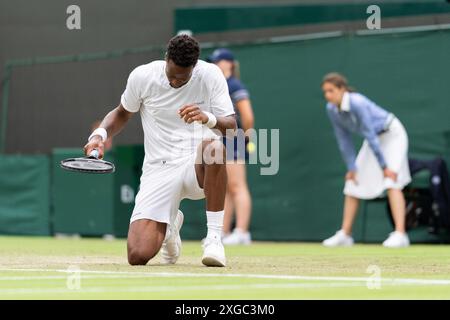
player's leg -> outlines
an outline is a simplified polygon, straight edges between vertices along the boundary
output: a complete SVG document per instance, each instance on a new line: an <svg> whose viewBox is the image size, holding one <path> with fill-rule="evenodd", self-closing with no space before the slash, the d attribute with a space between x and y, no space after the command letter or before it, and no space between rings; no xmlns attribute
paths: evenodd
<svg viewBox="0 0 450 320"><path fill-rule="evenodd" d="M178 209L180 201L180 196L183 185L183 174L185 170L183 166L177 166L164 163L159 163L146 166L140 180L141 181L138 194L135 199L135 205L130 219L130 223L128 239L128 257L130 264L145 264L161 250L162 263L175 263L178 258L181 251L181 241L178 236L183 221L182 214L178 214Z"/></svg>
<svg viewBox="0 0 450 320"><path fill-rule="evenodd" d="M408 163L408 137L405 129L398 119L394 119L382 142L382 150L387 162L387 167L397 173L397 178L395 182L388 179L390 185L387 190L388 197L394 223L395 229L383 243L384 247L389 247L396 248L409 246L409 239L406 230L406 202L402 190L404 185L411 181Z"/></svg>
<svg viewBox="0 0 450 320"><path fill-rule="evenodd" d="M218 140L204 140L201 145L199 152L201 156L201 163L195 163L195 169L199 186L204 189L206 200L206 210L216 212L224 210L224 204L226 191L227 177L225 161L225 149L222 143Z"/></svg>
<svg viewBox="0 0 450 320"><path fill-rule="evenodd" d="M404 196L402 190L392 188L388 190L388 197L393 219L395 226L395 232L391 233L389 237L382 243L386 247L393 247L391 248L404 247L409 246L409 239L406 233L405 221L406 211L406 205Z"/></svg>
<svg viewBox="0 0 450 320"><path fill-rule="evenodd" d="M233 199L228 186L227 188L225 200L224 209L223 235L227 235L231 232L231 228L233 220L234 214L234 208ZM227 175L229 179L229 177L228 172L227 170Z"/></svg>
<svg viewBox="0 0 450 320"><path fill-rule="evenodd" d="M232 234L223 239L223 243L232 245L235 244L250 244L251 240L249 231L249 227L251 214L251 198L246 179L246 170L245 163L241 161L233 163L228 163L227 168L228 186L227 190L231 194L236 214L236 227ZM226 210L224 214L227 214Z"/></svg>
<svg viewBox="0 0 450 320"><path fill-rule="evenodd" d="M227 165L228 182L229 189L232 195L234 202L236 213L236 227L243 231L248 231L250 221L251 209L251 199L249 191L246 180L246 169L244 163L236 163Z"/></svg>
<svg viewBox="0 0 450 320"><path fill-rule="evenodd" d="M354 242L351 236L352 228L357 212L359 204L359 199L349 195L345 196L344 204L343 219L342 228L333 236L323 241L323 245L330 247L341 246L351 246Z"/></svg>
<svg viewBox="0 0 450 320"><path fill-rule="evenodd" d="M195 166L196 177L200 187L203 188L206 200L207 227L208 231L204 243L204 253L202 259L203 264L210 266L225 266L226 262L225 254L221 239L221 235L223 226L224 206L227 179L225 159L225 148L223 144L220 140L205 140L200 145L197 154L200 159L197 159Z"/></svg>
<svg viewBox="0 0 450 320"><path fill-rule="evenodd" d="M405 214L406 206L404 196L402 191L398 189L388 189L388 197L389 201L395 226L395 231L405 233L405 218L406 212Z"/></svg>
<svg viewBox="0 0 450 320"><path fill-rule="evenodd" d="M359 203L359 199L355 197L348 195L345 196L344 205L343 218L342 229L345 233L346 235L350 236L352 233L352 227L356 217L358 209Z"/></svg>
<svg viewBox="0 0 450 320"><path fill-rule="evenodd" d="M127 244L128 258L128 262L132 265L144 265L158 253L166 235L166 230L167 224L147 219L139 219L141 220L136 220L131 223L129 228Z"/></svg>
<svg viewBox="0 0 450 320"><path fill-rule="evenodd" d="M229 185L229 177L230 175L228 171L228 163L233 163L235 155L235 144L229 142L235 142L227 137L223 137L222 141L226 148L226 152L227 160L232 160L227 162L227 185L225 201L224 208L224 223L222 235L222 239L231 233L232 224L235 212L234 202Z"/></svg>

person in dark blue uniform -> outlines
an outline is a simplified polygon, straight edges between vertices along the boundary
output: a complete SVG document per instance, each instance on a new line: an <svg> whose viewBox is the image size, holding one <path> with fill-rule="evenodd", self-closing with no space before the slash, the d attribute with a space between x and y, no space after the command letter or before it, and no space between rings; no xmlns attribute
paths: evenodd
<svg viewBox="0 0 450 320"><path fill-rule="evenodd" d="M228 84L229 91L235 110L237 117L237 122L240 129L238 135L233 144L224 137L224 144L227 145L227 155L228 161L226 166L228 178L227 192L225 201L224 230L223 244L228 245L251 244L251 237L249 228L251 213L251 198L246 179L246 174L245 161L248 160L248 152L252 145L247 136L243 137L244 132L254 127L254 117L251 103L249 93L239 78L239 65L231 51L225 48L215 49L208 59L208 61L216 64L223 72ZM231 233L231 228L234 211L236 214L236 226ZM245 139L245 148L239 148L238 139Z"/></svg>

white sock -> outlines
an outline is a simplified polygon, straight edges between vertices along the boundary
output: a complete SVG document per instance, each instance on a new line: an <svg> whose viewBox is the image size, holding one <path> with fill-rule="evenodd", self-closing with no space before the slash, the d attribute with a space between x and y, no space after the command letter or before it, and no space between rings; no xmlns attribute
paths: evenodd
<svg viewBox="0 0 450 320"><path fill-rule="evenodd" d="M206 211L207 219L207 238L218 240L221 240L221 236L222 232L224 215L224 210L216 212L210 211Z"/></svg>

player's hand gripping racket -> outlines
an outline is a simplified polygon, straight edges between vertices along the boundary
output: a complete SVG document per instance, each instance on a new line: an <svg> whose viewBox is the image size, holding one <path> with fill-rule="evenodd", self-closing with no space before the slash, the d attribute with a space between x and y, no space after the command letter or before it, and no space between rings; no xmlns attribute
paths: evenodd
<svg viewBox="0 0 450 320"><path fill-rule="evenodd" d="M106 161L98 159L99 153L97 149L93 149L88 157L70 158L61 161L60 165L64 169L71 171L86 173L102 174L107 173L111 173L115 171L115 167L113 163Z"/></svg>

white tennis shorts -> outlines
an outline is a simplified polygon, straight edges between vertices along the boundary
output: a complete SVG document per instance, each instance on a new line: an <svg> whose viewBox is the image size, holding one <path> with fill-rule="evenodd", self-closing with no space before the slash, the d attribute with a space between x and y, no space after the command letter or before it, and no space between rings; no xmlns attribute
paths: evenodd
<svg viewBox="0 0 450 320"><path fill-rule="evenodd" d="M379 136L380 147L385 159L388 168L397 173L397 182L383 176L383 171L379 165L376 157L366 139L363 143L356 160L357 169L356 174L357 183L351 180L346 181L343 194L348 195L361 199L372 199L381 196L386 189L402 189L411 182L411 177L408 162L408 137L405 129L399 120L396 117L392 122L388 131Z"/></svg>
<svg viewBox="0 0 450 320"><path fill-rule="evenodd" d="M129 223L141 219L148 219L169 224L175 219L181 200L186 198L196 200L205 198L204 190L200 187L196 176L195 167L196 152L185 159L179 159L175 162L161 162L153 164L147 164L144 166L143 173L140 180L140 188L135 200L135 206Z"/></svg>

